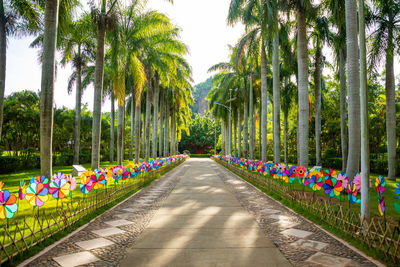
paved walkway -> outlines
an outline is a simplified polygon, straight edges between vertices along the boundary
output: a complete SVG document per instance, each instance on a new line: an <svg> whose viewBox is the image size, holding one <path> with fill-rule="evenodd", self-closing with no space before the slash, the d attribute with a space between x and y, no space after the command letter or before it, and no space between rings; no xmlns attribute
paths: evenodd
<svg viewBox="0 0 400 267"><path fill-rule="evenodd" d="M31 266L136 266L318 266L376 266L372 262L329 235L316 226L286 208L210 159L191 159L186 162L115 208L107 212L83 228L51 247L27 264Z"/></svg>

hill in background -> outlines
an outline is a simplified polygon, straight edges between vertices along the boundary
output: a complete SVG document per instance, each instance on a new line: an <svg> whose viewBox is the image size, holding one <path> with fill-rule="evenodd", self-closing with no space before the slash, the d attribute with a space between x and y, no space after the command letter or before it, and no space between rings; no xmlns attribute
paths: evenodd
<svg viewBox="0 0 400 267"><path fill-rule="evenodd" d="M193 116L197 113L201 115L202 116L207 113L208 109L208 102L205 98L213 86L213 78L211 77L204 82L198 84L194 86L193 94L194 102L192 109Z"/></svg>

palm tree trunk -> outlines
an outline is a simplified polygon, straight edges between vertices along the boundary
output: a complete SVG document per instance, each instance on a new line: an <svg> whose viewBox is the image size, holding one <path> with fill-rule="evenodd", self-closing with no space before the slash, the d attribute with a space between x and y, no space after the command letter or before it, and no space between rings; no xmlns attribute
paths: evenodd
<svg viewBox="0 0 400 267"><path fill-rule="evenodd" d="M286 112L284 112L284 158L285 164L288 164L288 113Z"/></svg>
<svg viewBox="0 0 400 267"><path fill-rule="evenodd" d="M221 119L221 154L224 155L226 154L225 147L225 123L224 119Z"/></svg>
<svg viewBox="0 0 400 267"><path fill-rule="evenodd" d="M231 155L232 153L232 113L233 112L229 111L228 128L227 135L228 133L228 154Z"/></svg>
<svg viewBox="0 0 400 267"><path fill-rule="evenodd" d="M227 153L225 154L230 154L229 147L229 138L228 140L229 136L229 118L227 123L226 121L225 124L225 128L226 126L225 131L225 150Z"/></svg>
<svg viewBox="0 0 400 267"><path fill-rule="evenodd" d="M244 102L244 116L243 135L243 156L244 158L248 157L248 119L249 121L248 114L248 101L247 96L245 96ZM246 95L247 91L246 93L247 90L245 90L245 95ZM245 82L245 86L246 88L246 84Z"/></svg>
<svg viewBox="0 0 400 267"><path fill-rule="evenodd" d="M59 0L47 0L45 8L45 24L43 45L42 70L40 105L40 150L41 174L51 178L52 174L52 149L53 127L53 117L54 95L55 63L55 58L58 22Z"/></svg>
<svg viewBox="0 0 400 267"><path fill-rule="evenodd" d="M135 122L135 102L134 89L132 86L131 95L131 124L130 143L130 147L129 160L132 161L133 161L133 148L134 144Z"/></svg>
<svg viewBox="0 0 400 267"><path fill-rule="evenodd" d="M388 180L395 180L396 168L396 115L395 92L395 83L394 70L393 57L394 53L393 34L391 26L388 32L388 47L386 53L386 75L385 79L386 101L386 124L387 140L388 162Z"/></svg>
<svg viewBox="0 0 400 267"><path fill-rule="evenodd" d="M250 129L250 138L249 155L250 159L254 159L254 145L255 147L254 140L254 104L253 93L254 95L253 89L253 85L252 74L250 74L249 89L249 113L250 119L249 117Z"/></svg>
<svg viewBox="0 0 400 267"><path fill-rule="evenodd" d="M238 117L237 125L238 131L238 155L236 156L241 157L241 140L242 136L241 125L241 112L240 108L237 109Z"/></svg>
<svg viewBox="0 0 400 267"><path fill-rule="evenodd" d="M299 119L298 123L299 139L298 138L300 152L299 150L300 159L299 162L301 166L308 167L308 141L309 123L308 119L309 113L309 103L308 80L308 53L306 33L306 18L305 9L299 4L297 13L298 31L297 47L298 55L298 97Z"/></svg>
<svg viewBox="0 0 400 267"><path fill-rule="evenodd" d="M95 68L95 78L94 95L93 114L92 137L92 152L91 167L93 170L99 168L100 162L100 150L101 128L101 109L103 89L104 67L105 46L106 28L106 13L100 13L98 20L98 27L97 46Z"/></svg>
<svg viewBox="0 0 400 267"><path fill-rule="evenodd" d="M237 125L235 119L233 121L234 137L234 153L233 153L236 158L237 156Z"/></svg>
<svg viewBox="0 0 400 267"><path fill-rule="evenodd" d="M273 40L273 60L272 58L273 64L273 124L274 146L274 162L279 163L281 162L280 153L280 87L279 64L279 31L277 30L276 34Z"/></svg>
<svg viewBox="0 0 400 267"><path fill-rule="evenodd" d="M369 150L368 113L367 81L366 62L366 52L365 29L364 4L364 0L359 0L358 3L359 4L358 11L359 30L360 52L360 93L361 115L361 184L362 184L361 191L362 196L361 201L361 218L370 221L370 205L369 182L370 167ZM364 228L368 226L368 224L364 224Z"/></svg>
<svg viewBox="0 0 400 267"><path fill-rule="evenodd" d="M80 141L80 135L81 115L81 95L82 85L81 83L82 69L80 64L78 64L77 69L77 76L76 97L75 117L74 130L74 152L73 164L75 165L79 164Z"/></svg>
<svg viewBox="0 0 400 267"><path fill-rule="evenodd" d="M122 165L123 159L123 153L124 155L123 146L124 124L124 100L120 101L119 99L118 101L118 122L117 141L117 163L118 165Z"/></svg>
<svg viewBox="0 0 400 267"><path fill-rule="evenodd" d="M358 28L357 19L357 3L353 0L346 0L345 3L346 25L346 39L348 62L347 77L349 100L349 119L348 123L349 127L349 147L348 152L347 173L350 180L352 180L358 171L359 167L360 155L360 100L359 60L359 55L357 29Z"/></svg>
<svg viewBox="0 0 400 267"><path fill-rule="evenodd" d="M171 118L171 136L170 149L170 153L171 155L175 155L175 149L176 129L176 114L175 105L172 105Z"/></svg>
<svg viewBox="0 0 400 267"><path fill-rule="evenodd" d="M139 162L140 156L140 127L141 109L141 104L140 99L137 104L136 101L138 100L134 99L137 100L133 102L132 105L135 105L135 162L136 164Z"/></svg>
<svg viewBox="0 0 400 267"><path fill-rule="evenodd" d="M145 156L145 160L148 161L150 157L150 134L151 114L151 106L152 86L152 80L151 75L149 75L148 80L148 84L146 100L146 120L145 139L145 152L146 152Z"/></svg>
<svg viewBox="0 0 400 267"><path fill-rule="evenodd" d="M164 130L164 155L165 157L169 156L169 151L168 153L169 147L169 119L170 115L169 108L169 100L167 95L165 98L165 111Z"/></svg>
<svg viewBox="0 0 400 267"><path fill-rule="evenodd" d="M262 141L261 132L261 127L262 129L261 120L261 103L260 103L259 103L258 112L258 119L259 123L258 127L259 129L258 134L259 132L258 140L259 138L258 147L259 155L258 160L262 161L261 160L262 156L262 146L261 139ZM260 98L260 102L261 102L261 100Z"/></svg>
<svg viewBox="0 0 400 267"><path fill-rule="evenodd" d="M153 158L157 158L157 150L158 146L157 142L158 126L158 113L159 93L159 80L157 72L155 75L155 83L153 97L153 119L152 138L152 156Z"/></svg>
<svg viewBox="0 0 400 267"><path fill-rule="evenodd" d="M261 133L262 152L261 155L262 155L261 160L264 162L268 161L267 160L267 111L268 113L267 99L268 95L267 94L267 61L264 43L264 40L261 47L261 126L262 124Z"/></svg>
<svg viewBox="0 0 400 267"><path fill-rule="evenodd" d="M115 139L115 132L114 134L115 128L115 99L114 94L115 93L111 92L111 114L110 133L110 161L111 163L114 162L114 146L115 142L114 137ZM134 104L132 101L132 106L134 106Z"/></svg>
<svg viewBox="0 0 400 267"><path fill-rule="evenodd" d="M145 159L146 145L146 134L145 129L146 131L145 117L145 113L143 113L142 116L141 135L141 139L142 141L141 146L142 144L141 152L142 158Z"/></svg>
<svg viewBox="0 0 400 267"><path fill-rule="evenodd" d="M315 67L314 79L315 87L315 132L316 152L316 166L321 166L322 164L321 153L321 57L321 49L318 44L316 48Z"/></svg>
<svg viewBox="0 0 400 267"><path fill-rule="evenodd" d="M6 25L6 21L3 1L4 0L0 0L0 140L2 139L2 135L3 115L3 109L4 97L5 89L6 69L6 52L7 44Z"/></svg>
<svg viewBox="0 0 400 267"><path fill-rule="evenodd" d="M164 92L165 91L161 90L160 101L160 108L159 125L159 156L162 157L163 153L163 136L164 138L163 132L163 128L164 110Z"/></svg>
<svg viewBox="0 0 400 267"><path fill-rule="evenodd" d="M341 48L339 52L339 61L340 95L340 106L341 128L341 138L342 160L342 171L344 172L347 167L348 145L347 125L346 114L347 114L346 109L346 68L345 55L346 51L345 48Z"/></svg>

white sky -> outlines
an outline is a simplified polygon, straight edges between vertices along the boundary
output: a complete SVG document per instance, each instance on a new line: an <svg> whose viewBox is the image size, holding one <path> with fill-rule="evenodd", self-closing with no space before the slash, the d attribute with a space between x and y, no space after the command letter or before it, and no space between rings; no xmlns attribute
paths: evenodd
<svg viewBox="0 0 400 267"><path fill-rule="evenodd" d="M190 54L186 57L193 70L193 77L196 84L207 79L210 74L206 73L208 68L218 62L226 61L229 53L228 44L234 45L240 36L244 31L244 27L240 25L233 28L227 25L226 21L230 0L175 0L173 5L164 0L150 0L148 4L149 9L157 10L167 14L175 24L177 24L182 30L181 37L182 41L188 45ZM16 91L20 91L26 89L36 91L40 90L41 74L41 67L38 63L37 50L28 48L34 37L26 37L22 39L12 39L8 40L7 57L6 88L5 93L6 96ZM67 84L68 78L72 71L70 65L64 68L59 66L55 88L55 103L57 107L64 106L70 108L74 108L75 104L75 89L70 96L67 92ZM93 86L87 88L83 96L83 103L88 103L91 111L93 107ZM110 101L105 101L102 111L110 111Z"/></svg>

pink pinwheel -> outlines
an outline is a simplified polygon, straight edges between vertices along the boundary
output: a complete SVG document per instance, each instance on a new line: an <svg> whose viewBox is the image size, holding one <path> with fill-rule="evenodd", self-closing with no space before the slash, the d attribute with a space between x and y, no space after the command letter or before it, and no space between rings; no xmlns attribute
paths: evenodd
<svg viewBox="0 0 400 267"><path fill-rule="evenodd" d="M72 191L76 188L77 184L76 180L73 176L72 178L72 175L67 175L69 176L66 176L67 183L69 184L69 190Z"/></svg>
<svg viewBox="0 0 400 267"><path fill-rule="evenodd" d="M348 181L349 181L346 173L342 172L340 174L339 172L337 179L342 182L342 186L345 191L347 188Z"/></svg>
<svg viewBox="0 0 400 267"><path fill-rule="evenodd" d="M58 180L65 179L65 174L59 172L58 174L54 174L53 178L54 179L52 180L57 182Z"/></svg>
<svg viewBox="0 0 400 267"><path fill-rule="evenodd" d="M11 195L9 191L5 190L4 192L0 191L0 219L11 219L14 215L18 208L18 206L16 203L17 199L15 195Z"/></svg>

